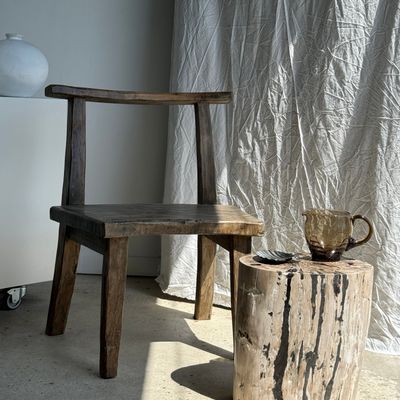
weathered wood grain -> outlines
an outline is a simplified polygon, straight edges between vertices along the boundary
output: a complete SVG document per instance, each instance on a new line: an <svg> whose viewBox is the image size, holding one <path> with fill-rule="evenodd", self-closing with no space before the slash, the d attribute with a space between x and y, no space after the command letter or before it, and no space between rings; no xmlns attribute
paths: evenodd
<svg viewBox="0 0 400 400"><path fill-rule="evenodd" d="M235 330L237 307L238 282L239 274L239 262L241 257L247 254L251 253L252 240L252 236L231 236L230 258L230 273L231 295L231 304L232 324L233 334L235 334Z"/></svg>
<svg viewBox="0 0 400 400"><path fill-rule="evenodd" d="M67 233L67 237L80 244L96 252L104 255L107 245L106 239L100 238L91 234L87 233L87 232L72 228L68 228Z"/></svg>
<svg viewBox="0 0 400 400"><path fill-rule="evenodd" d="M207 236L218 245L225 249L225 250L230 251L232 247L232 243L231 239L232 237L228 235L209 235L211 236Z"/></svg>
<svg viewBox="0 0 400 400"><path fill-rule="evenodd" d="M122 315L127 271L128 249L128 238L107 239L107 248L103 260L102 294L101 307L100 346L100 376L103 378L112 378L117 375L118 361L122 324Z"/></svg>
<svg viewBox="0 0 400 400"><path fill-rule="evenodd" d="M258 264L251 255L240 259L238 303L235 340L236 344L235 361L234 400L349 400L355 397L360 366L369 324L373 274L373 267L365 262L354 260L344 260L337 262L315 262L304 260L277 265Z"/></svg>
<svg viewBox="0 0 400 400"><path fill-rule="evenodd" d="M211 92L189 93L151 93L128 91L107 90L103 89L85 88L61 85L50 85L45 88L45 95L49 97L65 99L81 99L85 101L111 103L134 104L156 104L175 105L195 104L200 102L204 103L221 104L229 103L233 95L229 92Z"/></svg>
<svg viewBox="0 0 400 400"><path fill-rule="evenodd" d="M67 205L84 204L85 198L85 180L86 158L86 112L85 101L81 99L71 99L68 101L67 134L65 155L64 178L62 196L62 205Z"/></svg>
<svg viewBox="0 0 400 400"><path fill-rule="evenodd" d="M198 262L197 271L196 294L195 309L194 318L200 320L206 320L211 318L211 314L213 302L215 270L216 266L216 244L210 239L205 236L198 236Z"/></svg>
<svg viewBox="0 0 400 400"><path fill-rule="evenodd" d="M254 236L262 235L264 227L262 222L237 208L233 206L225 205L168 204L132 204L130 205L93 205L52 207L50 211L50 218L66 225L94 234L99 237L119 237L141 235L184 234L217 235L231 235Z"/></svg>
<svg viewBox="0 0 400 400"><path fill-rule="evenodd" d="M198 191L198 204L215 204L217 199L216 192L215 169L214 154L210 112L208 103L199 103L195 105L196 137L197 163Z"/></svg>
<svg viewBox="0 0 400 400"><path fill-rule="evenodd" d="M54 275L46 328L46 334L51 336L63 334L65 330L73 291L80 249L80 245L66 237L66 227L62 224L59 229L59 236Z"/></svg>

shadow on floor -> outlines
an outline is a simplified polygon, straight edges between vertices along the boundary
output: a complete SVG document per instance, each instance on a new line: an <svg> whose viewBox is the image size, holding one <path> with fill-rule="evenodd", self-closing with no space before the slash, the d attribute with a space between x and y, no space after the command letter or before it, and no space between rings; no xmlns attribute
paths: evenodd
<svg viewBox="0 0 400 400"><path fill-rule="evenodd" d="M166 308L161 306L156 303L156 299L159 298L182 302L182 299L176 298L163 294L159 288L151 278L146 286L146 278L136 279L128 279L124 311L123 327L125 327L124 334L129 335L131 334L141 336L141 324L144 323L151 329L146 329L146 343L177 341L187 345L192 346L220 357L228 359L233 359L233 354L231 352L199 339L195 335L184 319L193 319L194 314L171 308ZM141 302L139 296L144 298L142 305L140 315L136 306L135 309L130 308L130 304ZM126 321L130 318L130 314L135 323L126 327ZM194 312L194 302L190 302L193 306ZM155 294L154 288L158 288Z"/></svg>
<svg viewBox="0 0 400 400"><path fill-rule="evenodd" d="M212 360L208 363L195 365L178 369L171 374L172 379L179 384L184 386L200 394L216 400L231 400L233 395L226 395L232 392L233 382L233 361L222 358L217 358L219 359Z"/></svg>

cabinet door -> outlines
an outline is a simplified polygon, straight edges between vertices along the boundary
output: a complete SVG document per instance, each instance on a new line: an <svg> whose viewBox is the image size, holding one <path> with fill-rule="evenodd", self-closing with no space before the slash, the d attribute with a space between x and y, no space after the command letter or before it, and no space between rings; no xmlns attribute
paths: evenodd
<svg viewBox="0 0 400 400"><path fill-rule="evenodd" d="M52 280L58 231L58 224L49 220L49 206L60 204L63 173L67 108L67 102L52 99L8 98L0 98L0 288Z"/></svg>

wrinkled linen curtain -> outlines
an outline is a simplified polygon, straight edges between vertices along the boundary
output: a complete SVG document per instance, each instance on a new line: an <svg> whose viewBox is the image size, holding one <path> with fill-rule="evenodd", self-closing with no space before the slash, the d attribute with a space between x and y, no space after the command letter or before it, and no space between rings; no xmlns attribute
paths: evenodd
<svg viewBox="0 0 400 400"><path fill-rule="evenodd" d="M217 174L217 190L219 202L236 205L265 221L266 231L264 238L253 240L253 251L264 248L292 251L308 250L304 239L302 210L310 208L327 208L342 209L369 217L374 222L375 234L370 242L347 253L351 257L359 258L375 266L375 280L368 348L381 352L400 354L400 23L399 0L308 0L185 1L176 0L171 79L171 91L234 91L234 102L228 106L212 106L212 116ZM196 176L194 118L192 111L185 107L171 108L164 202L196 202ZM195 298L196 237L163 237L162 252L162 268L158 280L163 290L177 296ZM229 305L229 269L225 252L220 250L218 254L215 302ZM353 236L365 235L361 221Z"/></svg>

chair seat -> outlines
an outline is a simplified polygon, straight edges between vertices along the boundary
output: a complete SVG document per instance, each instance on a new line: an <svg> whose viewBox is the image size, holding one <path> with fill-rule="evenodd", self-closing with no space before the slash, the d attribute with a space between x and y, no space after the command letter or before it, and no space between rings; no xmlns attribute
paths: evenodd
<svg viewBox="0 0 400 400"><path fill-rule="evenodd" d="M50 208L50 218L63 224L95 235L100 238L110 238L140 235L185 234L259 236L263 234L263 223L256 218L242 211L236 207L228 205L168 204L133 204L127 205L116 204L112 205L59 206Z"/></svg>

